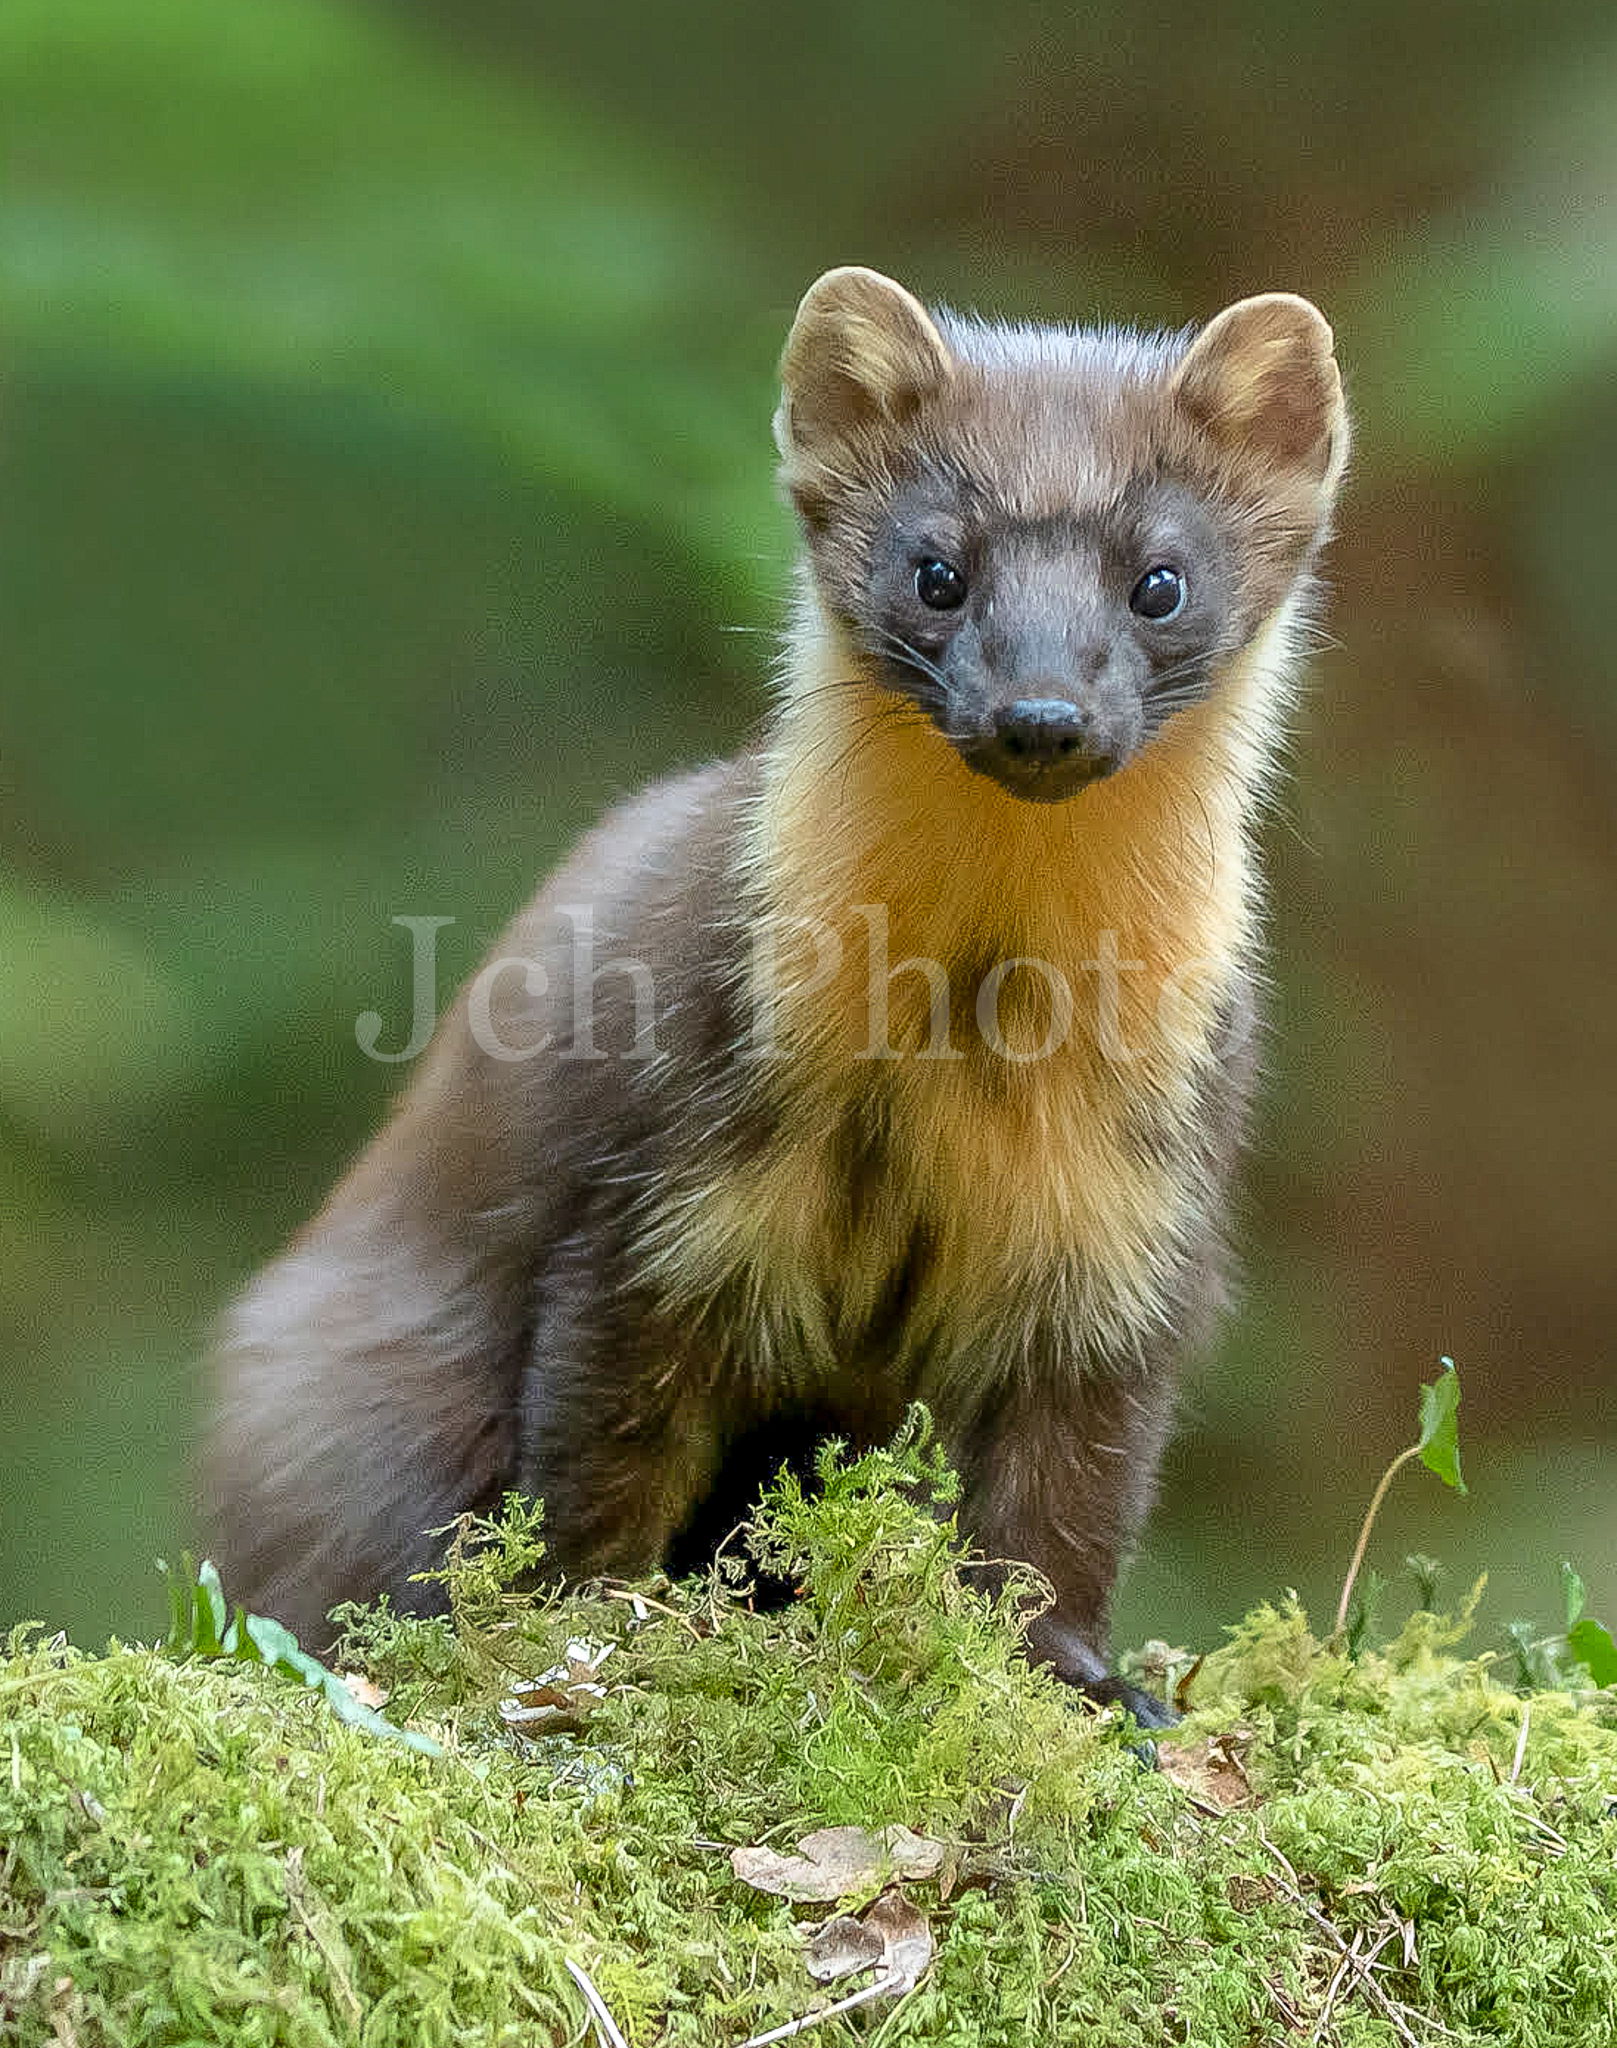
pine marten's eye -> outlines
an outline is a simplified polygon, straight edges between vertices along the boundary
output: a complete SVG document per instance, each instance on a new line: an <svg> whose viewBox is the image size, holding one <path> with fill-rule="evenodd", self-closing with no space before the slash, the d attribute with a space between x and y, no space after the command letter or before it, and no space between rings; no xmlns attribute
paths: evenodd
<svg viewBox="0 0 1617 2048"><path fill-rule="evenodd" d="M1183 609L1187 594L1186 580L1182 572L1168 565L1157 565L1147 571L1139 580L1130 595L1130 608L1137 615L1151 622L1164 622L1176 616Z"/></svg>
<svg viewBox="0 0 1617 2048"><path fill-rule="evenodd" d="M957 567L941 559L929 559L920 563L915 572L915 589L920 601L931 609L952 611L963 603L967 593L967 579Z"/></svg>

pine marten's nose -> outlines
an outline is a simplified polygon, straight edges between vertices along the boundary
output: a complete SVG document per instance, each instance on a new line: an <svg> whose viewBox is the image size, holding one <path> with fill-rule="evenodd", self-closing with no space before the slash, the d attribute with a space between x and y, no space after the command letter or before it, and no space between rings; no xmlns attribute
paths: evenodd
<svg viewBox="0 0 1617 2048"><path fill-rule="evenodd" d="M1065 696L1021 696L995 713L995 736L987 769L1009 788L1026 797L1061 797L1120 766L1120 753L1095 730L1095 725Z"/></svg>
<svg viewBox="0 0 1617 2048"><path fill-rule="evenodd" d="M996 712L994 723L999 748L1010 760L1032 768L1066 759L1084 750L1084 725L1076 704L1058 699L1017 700Z"/></svg>
<svg viewBox="0 0 1617 2048"><path fill-rule="evenodd" d="M1114 729L1116 724L1066 698L1018 699L991 709L978 734L958 745L962 758L976 771L991 777L1014 795L1035 802L1058 802L1122 766L1132 752L1127 734Z"/></svg>

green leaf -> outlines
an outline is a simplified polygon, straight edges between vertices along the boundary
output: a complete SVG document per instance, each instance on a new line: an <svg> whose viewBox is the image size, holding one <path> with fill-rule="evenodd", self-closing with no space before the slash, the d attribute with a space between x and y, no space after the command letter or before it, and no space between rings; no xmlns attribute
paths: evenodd
<svg viewBox="0 0 1617 2048"><path fill-rule="evenodd" d="M1457 1424L1457 1412L1460 1399L1459 1376L1452 1360L1446 1357L1441 1360L1444 1369L1435 1382L1423 1386L1421 1391L1419 1449L1422 1462L1448 1485L1462 1494L1468 1492L1460 1470Z"/></svg>
<svg viewBox="0 0 1617 2048"><path fill-rule="evenodd" d="M189 1573L185 1568L189 1562L188 1557L182 1557L182 1568L171 1567L165 1559L157 1559L157 1567L167 1580L170 1615L170 1626L163 1647L171 1657L180 1658L190 1648L191 1582Z"/></svg>
<svg viewBox="0 0 1617 2048"><path fill-rule="evenodd" d="M241 1619L243 1633L259 1661L271 1666L283 1666L301 1671L298 1659L322 1669L315 1660L302 1651L293 1632L272 1618L243 1612Z"/></svg>
<svg viewBox="0 0 1617 2048"><path fill-rule="evenodd" d="M356 1698L339 1676L301 1648L294 1633L273 1618L251 1614L238 1604L232 1616L217 1569L210 1560L197 1567L189 1553L184 1553L178 1569L159 1562L170 1583L171 1628L164 1647L176 1660L197 1656L271 1668L323 1694L335 1715L346 1723L429 1756L442 1756L442 1747L429 1736L396 1725Z"/></svg>
<svg viewBox="0 0 1617 2048"><path fill-rule="evenodd" d="M1584 1612L1586 1604L1586 1592L1585 1583L1569 1561L1562 1560L1561 1570L1565 1609L1565 1627L1570 1632L1579 1621Z"/></svg>
<svg viewBox="0 0 1617 2048"><path fill-rule="evenodd" d="M1606 1628L1591 1619L1583 1618L1567 1631L1568 1645L1574 1656L1587 1672L1594 1685L1601 1687L1617 1685L1617 1643Z"/></svg>
<svg viewBox="0 0 1617 2048"><path fill-rule="evenodd" d="M443 1753L441 1745L424 1733L391 1723L381 1713L359 1701L337 1675L318 1666L320 1674L319 1686L336 1716L346 1723L376 1735L394 1740L422 1755L439 1758Z"/></svg>
<svg viewBox="0 0 1617 2048"><path fill-rule="evenodd" d="M205 1637L199 1633L199 1641L206 1641L212 1650L222 1649L222 1637L229 1623L230 1612L217 1568L210 1560L204 1560L197 1571L197 1603L199 1622L206 1632Z"/></svg>

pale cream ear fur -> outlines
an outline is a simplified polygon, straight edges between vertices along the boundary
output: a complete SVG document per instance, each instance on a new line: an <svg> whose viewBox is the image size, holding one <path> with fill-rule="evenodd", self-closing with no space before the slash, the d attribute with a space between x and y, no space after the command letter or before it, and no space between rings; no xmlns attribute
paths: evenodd
<svg viewBox="0 0 1617 2048"><path fill-rule="evenodd" d="M1199 334L1174 376L1174 398L1189 417L1228 450L1303 473L1331 488L1346 461L1348 431L1331 326L1308 300L1290 293L1269 293L1242 300L1223 311Z"/></svg>
<svg viewBox="0 0 1617 2048"><path fill-rule="evenodd" d="M849 436L885 420L902 419L924 395L954 373L954 360L926 310L906 289L876 271L847 265L823 274L804 295L785 346L781 369L783 397L774 425L781 454L812 456L845 443Z"/></svg>

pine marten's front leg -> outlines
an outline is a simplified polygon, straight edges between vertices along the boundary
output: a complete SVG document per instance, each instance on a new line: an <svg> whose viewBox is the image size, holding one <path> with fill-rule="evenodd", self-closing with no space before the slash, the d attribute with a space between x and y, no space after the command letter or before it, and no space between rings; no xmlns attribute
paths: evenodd
<svg viewBox="0 0 1617 2048"><path fill-rule="evenodd" d="M1028 1564L1048 1579L1055 1601L1028 1630L1029 1652L1065 1680L1097 1698L1125 1704L1144 1727L1162 1727L1175 1720L1170 1709L1109 1672L1109 1605L1120 1558L1148 1512L1158 1456L1170 1422L1172 1382L1168 1371L1071 1365L1053 1339L1039 1361L1006 1367L996 1390L962 1420L940 1410L940 1428L963 1481L959 1525L990 1565Z"/></svg>

